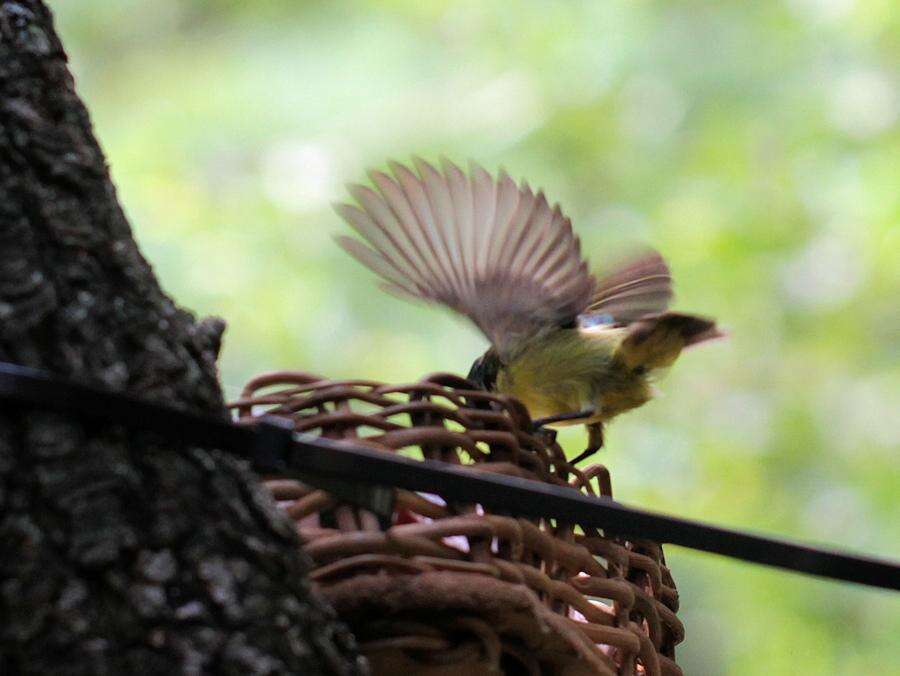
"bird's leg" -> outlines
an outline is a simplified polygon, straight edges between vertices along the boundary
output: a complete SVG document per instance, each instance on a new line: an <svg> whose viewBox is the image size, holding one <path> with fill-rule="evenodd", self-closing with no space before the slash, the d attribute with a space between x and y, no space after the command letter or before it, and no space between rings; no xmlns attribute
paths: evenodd
<svg viewBox="0 0 900 676"><path fill-rule="evenodd" d="M546 425L569 420L576 420L588 418L596 414L596 409L592 407L580 411L569 413L559 414L545 417L534 420L532 424L532 431L539 432L545 437L547 444L553 444L556 440L556 430L550 429L545 427Z"/></svg>
<svg viewBox="0 0 900 676"><path fill-rule="evenodd" d="M603 427L601 422L597 422L586 425L588 432L588 447L581 453L573 459L569 461L573 465L589 457L598 451L603 445Z"/></svg>
<svg viewBox="0 0 900 676"><path fill-rule="evenodd" d="M546 425L564 421L575 420L591 417L596 414L596 408L591 407L580 411L570 413L566 413L540 418L533 421L533 428L537 429Z"/></svg>

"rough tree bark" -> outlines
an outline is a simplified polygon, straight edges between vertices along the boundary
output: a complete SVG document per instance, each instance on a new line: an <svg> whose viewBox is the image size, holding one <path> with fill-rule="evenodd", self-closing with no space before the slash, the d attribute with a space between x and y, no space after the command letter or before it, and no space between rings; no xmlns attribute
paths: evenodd
<svg viewBox="0 0 900 676"><path fill-rule="evenodd" d="M363 670L351 637L308 586L292 528L277 516L244 465L214 449L186 448L112 425L88 424L67 416L5 406L0 412L0 673L357 673ZM132 238L85 109L77 97L48 8L39 0L0 1L0 358L206 413L225 415L214 364L224 323L213 318L197 322L163 293Z"/></svg>

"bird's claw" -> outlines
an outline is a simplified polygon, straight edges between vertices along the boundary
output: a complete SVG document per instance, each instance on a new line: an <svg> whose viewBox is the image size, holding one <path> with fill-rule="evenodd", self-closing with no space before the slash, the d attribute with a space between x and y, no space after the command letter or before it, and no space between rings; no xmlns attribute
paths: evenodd
<svg viewBox="0 0 900 676"><path fill-rule="evenodd" d="M532 423L531 433L538 436L548 445L552 445L556 443L557 437L557 431L553 429L543 426L539 420Z"/></svg>

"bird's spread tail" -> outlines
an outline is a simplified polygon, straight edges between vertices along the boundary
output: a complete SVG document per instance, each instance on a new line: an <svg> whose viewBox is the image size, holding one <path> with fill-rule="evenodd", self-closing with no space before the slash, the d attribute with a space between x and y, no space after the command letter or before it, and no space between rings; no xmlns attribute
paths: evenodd
<svg viewBox="0 0 900 676"><path fill-rule="evenodd" d="M616 356L623 361L628 368L642 367L648 370L667 367L673 363L684 348L725 336L713 320L699 316L669 312L644 317L629 325L628 333L619 346Z"/></svg>

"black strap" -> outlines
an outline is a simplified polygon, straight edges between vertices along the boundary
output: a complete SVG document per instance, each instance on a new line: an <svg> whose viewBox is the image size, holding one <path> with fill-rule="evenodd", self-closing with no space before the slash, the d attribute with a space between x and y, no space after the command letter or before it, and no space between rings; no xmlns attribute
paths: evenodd
<svg viewBox="0 0 900 676"><path fill-rule="evenodd" d="M375 487L391 486L438 494L450 501L479 503L504 513L552 519L602 528L608 533L674 544L756 563L888 589L900 590L900 563L836 551L733 530L625 506L610 499L587 496L575 490L509 476L489 474L433 460L419 461L343 442L294 433L282 423L266 420L250 427L185 412L124 395L55 379L39 371L0 362L0 399L100 419L152 431L191 443L222 448L247 458L258 472L293 476L330 490L346 483L341 498L361 497L363 503L374 501L387 509L383 491L364 496L353 485Z"/></svg>

